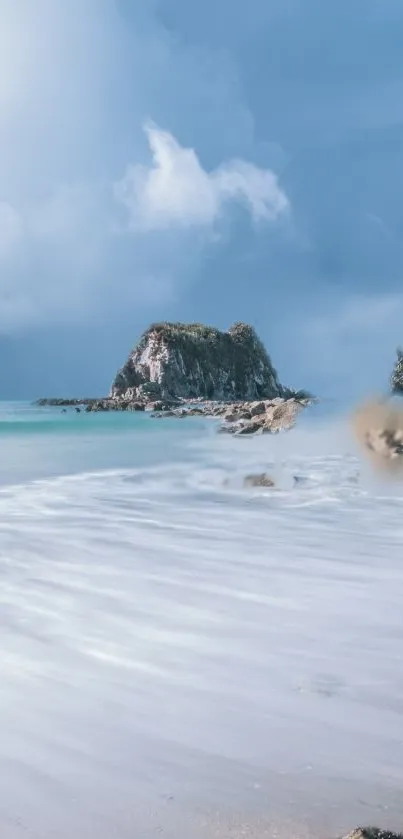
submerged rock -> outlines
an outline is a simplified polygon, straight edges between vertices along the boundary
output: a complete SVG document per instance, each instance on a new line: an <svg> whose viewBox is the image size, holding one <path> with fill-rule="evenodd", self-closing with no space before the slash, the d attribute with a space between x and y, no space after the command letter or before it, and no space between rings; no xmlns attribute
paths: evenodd
<svg viewBox="0 0 403 839"><path fill-rule="evenodd" d="M235 424L229 424L225 425L221 425L218 429L218 433L221 434L228 434L232 435L236 433L237 428Z"/></svg>
<svg viewBox="0 0 403 839"><path fill-rule="evenodd" d="M283 390L269 356L253 328L243 323L237 323L226 332L200 324L161 323L152 325L143 335L123 366L118 372L112 386L111 397L120 397L130 389L135 389L139 395L152 386L159 386L162 397L171 396L193 399L198 398L233 401L238 399L252 401L282 396Z"/></svg>
<svg viewBox="0 0 403 839"><path fill-rule="evenodd" d="M303 485L307 483L307 478L303 476L294 475L293 478L293 485L296 486Z"/></svg>
<svg viewBox="0 0 403 839"><path fill-rule="evenodd" d="M252 474L245 477L243 483L245 487L269 487L271 488L275 486L273 479L266 473L261 473L257 474Z"/></svg>

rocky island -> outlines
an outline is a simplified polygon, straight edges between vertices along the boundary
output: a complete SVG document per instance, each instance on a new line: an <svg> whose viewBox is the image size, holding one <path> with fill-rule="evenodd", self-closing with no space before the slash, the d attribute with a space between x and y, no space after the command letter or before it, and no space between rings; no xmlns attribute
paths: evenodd
<svg viewBox="0 0 403 839"><path fill-rule="evenodd" d="M151 326L142 336L139 342L115 377L111 392L112 397L121 396L129 390L136 390L139 396L153 385L163 397L201 398L218 401L252 400L282 396L283 391L276 372L266 351L253 328L243 323L237 323L226 332L200 324L160 323Z"/></svg>
<svg viewBox="0 0 403 839"><path fill-rule="evenodd" d="M102 399L74 400L39 400L39 404L55 404L73 405L85 403L87 412L106 411L151 411L153 418L199 416L221 417L224 421L220 430L239 435L272 432L292 427L299 411L313 400L311 396L303 391L295 392L283 386L265 348L252 327L244 323L236 323L226 332L202 324L164 323L152 324L143 334L114 379L109 396Z"/></svg>

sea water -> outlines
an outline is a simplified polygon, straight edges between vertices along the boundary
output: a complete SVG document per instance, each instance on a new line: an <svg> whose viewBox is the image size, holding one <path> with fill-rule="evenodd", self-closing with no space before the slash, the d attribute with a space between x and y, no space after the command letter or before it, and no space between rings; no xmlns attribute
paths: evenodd
<svg viewBox="0 0 403 839"><path fill-rule="evenodd" d="M197 418L156 420L142 413L95 414L4 403L0 409L0 829L1 839L112 839L297 836L335 836L360 822L401 829L403 818L403 486L381 482L358 457L345 418L319 408L306 411L293 432L250 439L219 435L215 421ZM275 489L244 489L244 475L265 471L274 477Z"/></svg>

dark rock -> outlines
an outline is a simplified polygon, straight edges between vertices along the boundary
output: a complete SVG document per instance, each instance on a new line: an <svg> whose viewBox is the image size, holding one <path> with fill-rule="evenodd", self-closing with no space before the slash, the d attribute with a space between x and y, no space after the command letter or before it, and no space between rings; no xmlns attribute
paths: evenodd
<svg viewBox="0 0 403 839"><path fill-rule="evenodd" d="M251 404L250 409L250 413L252 417L260 415L265 413L266 409L266 405L265 402L261 401L259 402L255 402Z"/></svg>
<svg viewBox="0 0 403 839"><path fill-rule="evenodd" d="M92 404L99 400L96 398L41 398L36 400L34 404L39 407L65 407L84 406Z"/></svg>
<svg viewBox="0 0 403 839"><path fill-rule="evenodd" d="M239 418L239 414L236 412L228 412L230 413L224 415L224 421L228 423L232 423L236 422Z"/></svg>
<svg viewBox="0 0 403 839"><path fill-rule="evenodd" d="M262 433L262 424L256 421L250 421L236 428L235 432L235 436L252 435L258 433Z"/></svg>
<svg viewBox="0 0 403 839"><path fill-rule="evenodd" d="M266 487L271 488L275 486L273 479L266 473L261 473L257 474L252 474L245 477L244 482L244 487Z"/></svg>
<svg viewBox="0 0 403 839"><path fill-rule="evenodd" d="M100 400L97 400L89 404L86 409L87 412L102 412L114 410L119 410L126 409L119 405L114 400L108 399L104 399Z"/></svg>
<svg viewBox="0 0 403 839"><path fill-rule="evenodd" d="M156 381L147 381L137 387L137 395L145 397L150 400L155 400L161 397L162 393L161 385Z"/></svg>

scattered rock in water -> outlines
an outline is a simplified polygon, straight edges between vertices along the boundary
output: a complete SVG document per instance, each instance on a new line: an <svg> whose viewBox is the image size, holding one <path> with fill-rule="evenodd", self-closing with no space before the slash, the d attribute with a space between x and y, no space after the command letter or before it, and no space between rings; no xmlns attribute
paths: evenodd
<svg viewBox="0 0 403 839"><path fill-rule="evenodd" d="M99 400L96 398L40 398L34 402L34 405L38 407L66 407L85 406L96 402Z"/></svg>
<svg viewBox="0 0 403 839"><path fill-rule="evenodd" d="M269 487L271 488L275 486L273 479L266 473L261 473L257 474L253 474L249 475L244 478L243 484L245 488L258 487Z"/></svg>
<svg viewBox="0 0 403 839"><path fill-rule="evenodd" d="M100 399L82 400L41 400L36 404L45 405L75 406L78 413L80 405L85 406L86 412L127 411L149 411L153 418L163 418L174 417L182 419L189 417L202 417L221 418L224 424L217 430L221 433L229 433L238 436L252 436L258 434L275 433L292 428L299 412L311 402L297 401L294 397L249 401L219 401L194 398L186 402L184 398L167 395L163 398L156 398L162 389L154 382L145 382L140 385L127 388L123 393Z"/></svg>
<svg viewBox="0 0 403 839"><path fill-rule="evenodd" d="M146 406L145 403L137 400L131 400L127 399L121 400L107 398L105 399L97 400L87 405L86 410L87 412L128 411L144 411Z"/></svg>

